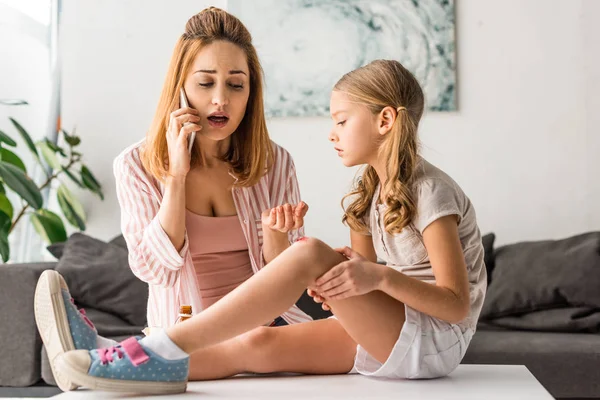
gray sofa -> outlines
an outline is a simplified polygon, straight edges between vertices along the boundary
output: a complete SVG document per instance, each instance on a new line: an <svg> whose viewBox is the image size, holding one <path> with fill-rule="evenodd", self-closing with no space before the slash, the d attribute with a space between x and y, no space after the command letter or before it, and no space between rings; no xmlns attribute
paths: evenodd
<svg viewBox="0 0 600 400"><path fill-rule="evenodd" d="M0 321L0 381L0 397L47 397L60 393L55 383L34 319L33 306L34 292L37 280L42 272L47 269L55 269L57 263L40 263L5 265L0 265ZM132 335L138 335L143 327L133 325L114 315L90 307L86 308L87 315L95 324L99 331L103 336L120 341Z"/></svg>
<svg viewBox="0 0 600 400"><path fill-rule="evenodd" d="M38 278L45 269L56 269L64 276L78 307L84 307L88 316L102 336L120 341L133 335L139 335L145 324L145 306L148 294L146 285L133 276L127 265L127 251L122 235L107 243L79 234L74 234L68 242L48 247L49 251L61 260L54 262L0 265L0 360L0 397L47 397L60 393L55 383L35 322L33 308L34 293Z"/></svg>
<svg viewBox="0 0 600 400"><path fill-rule="evenodd" d="M493 248L494 234L488 234L483 238L488 276L488 288L477 331L462 362L469 364L524 364L555 398L600 398L600 232L590 232L558 240L521 242Z"/></svg>
<svg viewBox="0 0 600 400"><path fill-rule="evenodd" d="M549 392L556 398L600 398L600 333L566 333L525 331L505 328L482 322L463 361L468 364L521 364L526 366ZM0 265L0 351L0 397L19 397L50 396L59 392L54 383L35 324L33 312L33 296L38 277L44 269L56 269L59 262L24 264ZM86 310L90 318L96 325L100 334L119 340L126 336L139 333L141 326L105 311L88 307ZM304 296L297 302L300 307L317 318L328 316L309 298ZM136 293L129 291L128 296L142 298L148 294L143 291ZM89 255L101 259L106 253L91 251ZM107 245L112 246L122 246L123 242L118 239ZM139 313L145 314L144 308L139 306ZM62 250L54 249L59 256ZM129 271L125 266L121 266L124 270ZM110 246L109 251L116 250Z"/></svg>
<svg viewBox="0 0 600 400"><path fill-rule="evenodd" d="M600 399L600 334L522 331L498 328L481 323L462 362L464 364L498 364L505 365L516 364L525 365L538 380L555 398L584 399Z"/></svg>

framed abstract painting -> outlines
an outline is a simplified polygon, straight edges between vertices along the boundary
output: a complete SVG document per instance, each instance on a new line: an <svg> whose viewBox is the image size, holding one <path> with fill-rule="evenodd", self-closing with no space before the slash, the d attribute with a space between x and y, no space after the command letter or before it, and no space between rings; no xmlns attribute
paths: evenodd
<svg viewBox="0 0 600 400"><path fill-rule="evenodd" d="M415 75L423 87L429 109L436 111L456 111L455 26L454 0L262 0L258 1L228 0L228 11L238 17L250 30L265 73L266 90L265 100L267 117L305 116L325 116L329 114L329 97L332 87L342 75L376 59L394 59L399 61Z"/></svg>

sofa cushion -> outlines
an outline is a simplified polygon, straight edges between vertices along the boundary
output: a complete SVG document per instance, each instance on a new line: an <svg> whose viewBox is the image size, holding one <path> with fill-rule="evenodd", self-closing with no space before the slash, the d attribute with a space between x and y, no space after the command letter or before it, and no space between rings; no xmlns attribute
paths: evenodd
<svg viewBox="0 0 600 400"><path fill-rule="evenodd" d="M57 265L56 270L63 275L76 302L87 308L92 308L111 313L120 317L132 325L137 326L145 326L148 291L147 284L139 280L132 272L129 267L127 250L119 246L101 241L80 233L74 233L66 243L62 256Z"/></svg>
<svg viewBox="0 0 600 400"><path fill-rule="evenodd" d="M502 329L496 329L483 325L478 328L473 338L462 363L467 364L482 364L525 365L547 390L556 398L600 398L600 335L596 334L537 332L517 331Z"/></svg>
<svg viewBox="0 0 600 400"><path fill-rule="evenodd" d="M127 249L127 245L125 239L123 235L119 235L117 236L108 242L111 244L116 245L122 248Z"/></svg>
<svg viewBox="0 0 600 400"><path fill-rule="evenodd" d="M58 243L54 243L46 247L46 248L57 260L61 258L63 254L64 249L66 242L60 242Z"/></svg>
<svg viewBox="0 0 600 400"><path fill-rule="evenodd" d="M38 263L6 264L0 265L0 379L0 386L7 386L22 387L31 385L40 380L40 352L42 344L34 319L34 293L39 277L44 270L53 269L57 263Z"/></svg>
<svg viewBox="0 0 600 400"><path fill-rule="evenodd" d="M91 308L86 308L86 314L96 327L99 335L109 338L138 335L142 335L142 331L145 327L145 324L137 325L133 325L115 315L99 310ZM144 319L146 317L144 309Z"/></svg>
<svg viewBox="0 0 600 400"><path fill-rule="evenodd" d="M570 306L600 308L600 236L600 232L592 232L564 239L533 242L524 242L496 248L491 283L488 288L485 302L481 314L481 318L492 319L512 315L519 315L531 312L554 308L561 308Z"/></svg>
<svg viewBox="0 0 600 400"><path fill-rule="evenodd" d="M600 309L591 307L574 307L570 307L554 308L530 312L520 315L513 315L486 320L489 325L503 327L511 329L553 332L564 332L595 333L600 332Z"/></svg>
<svg viewBox="0 0 600 400"><path fill-rule="evenodd" d="M495 233L489 233L481 237L484 250L484 261L486 269L487 275L487 280L488 284L490 283L494 266L494 251Z"/></svg>
<svg viewBox="0 0 600 400"><path fill-rule="evenodd" d="M61 258L63 254L66 242L61 242L57 243L53 243L46 248L57 260ZM127 247L125 240L123 235L119 235L109 241L109 243L126 249Z"/></svg>

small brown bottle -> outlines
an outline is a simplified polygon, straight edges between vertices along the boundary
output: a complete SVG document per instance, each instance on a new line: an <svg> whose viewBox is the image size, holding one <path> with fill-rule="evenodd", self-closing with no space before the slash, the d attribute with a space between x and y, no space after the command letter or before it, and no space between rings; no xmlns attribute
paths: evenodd
<svg viewBox="0 0 600 400"><path fill-rule="evenodd" d="M177 321L177 323L182 322L192 317L192 306L190 305L182 305L181 307L180 305L179 317Z"/></svg>

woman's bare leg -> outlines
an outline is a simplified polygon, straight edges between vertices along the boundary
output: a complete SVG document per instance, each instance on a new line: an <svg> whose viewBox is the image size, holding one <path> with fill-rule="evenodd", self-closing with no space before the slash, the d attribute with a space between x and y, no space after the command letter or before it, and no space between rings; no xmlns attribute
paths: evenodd
<svg viewBox="0 0 600 400"><path fill-rule="evenodd" d="M291 372L311 374L335 374L346 373L352 369L357 346L337 320L329 319L279 327L261 327L224 342L195 352L191 355L189 380L206 380L223 378L245 372L260 373Z"/></svg>
<svg viewBox="0 0 600 400"><path fill-rule="evenodd" d="M343 256L319 240L311 238L293 245L281 254L264 268L205 311L184 322L169 328L166 333L181 348L188 353L212 346L240 335L266 323L286 311L317 278L334 266L345 260ZM404 305L381 292L374 291L368 294L334 302L330 306L344 328L356 343L360 344L380 361L384 361L391 351L404 322Z"/></svg>

